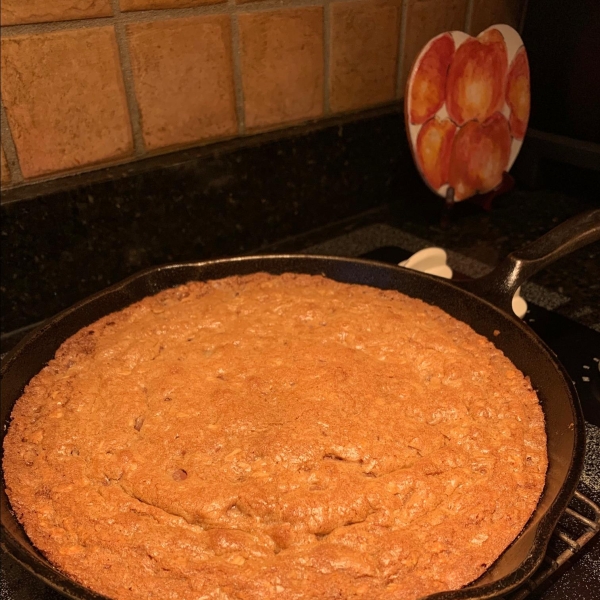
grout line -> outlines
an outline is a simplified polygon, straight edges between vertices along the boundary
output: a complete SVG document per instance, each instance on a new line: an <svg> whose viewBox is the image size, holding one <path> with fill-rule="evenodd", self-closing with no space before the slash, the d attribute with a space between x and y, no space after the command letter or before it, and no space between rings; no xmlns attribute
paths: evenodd
<svg viewBox="0 0 600 600"><path fill-rule="evenodd" d="M266 10L281 9L305 6L322 6L334 2L345 2L350 3L355 2L360 3L366 0L284 0L266 1L264 0L260 2L253 2L246 4L236 5L238 9L238 12L260 12Z"/></svg>
<svg viewBox="0 0 600 600"><path fill-rule="evenodd" d="M2 102L0 106L0 128L2 139L2 144L9 168L11 177L9 185L22 183L24 179L21 169L16 148L8 120L6 111Z"/></svg>
<svg viewBox="0 0 600 600"><path fill-rule="evenodd" d="M405 59L404 53L407 24L408 0L402 0L401 14L400 16L401 20L400 24L398 46L398 51L396 89L396 99L402 99L405 92L403 82L403 75Z"/></svg>
<svg viewBox="0 0 600 600"><path fill-rule="evenodd" d="M2 39L24 34L31 35L48 33L65 30L76 29L82 29L112 25L114 21L114 17L101 17L97 18L67 21L63 21L40 23L4 26L1 27Z"/></svg>
<svg viewBox="0 0 600 600"><path fill-rule="evenodd" d="M331 5L331 1L325 1L323 8L323 56L324 60L323 69L323 114L327 115L331 114L330 100L331 86Z"/></svg>
<svg viewBox="0 0 600 600"><path fill-rule="evenodd" d="M112 25L115 21L120 24L161 20L172 18L180 18L198 15L217 14L235 14L281 10L311 6L323 6L325 0L272 0L238 5L233 2L226 2L215 4L206 4L194 7L182 8L142 10L121 12L118 0L111 0L114 15L110 17L102 17L76 20L1 26L2 37L11 37L24 34L38 34L71 29L89 28L99 26ZM346 2L353 2L357 0L336 0Z"/></svg>
<svg viewBox="0 0 600 600"><path fill-rule="evenodd" d="M121 19L126 22L138 22L158 20L166 18L177 18L188 17L196 15L217 14L238 14L258 12L270 12L276 10L285 10L289 8L297 8L313 6L322 6L324 0L276 0L264 1L246 4L236 4L235 0L226 2L179 9L160 9L154 10L125 12L121 13ZM348 2L357 0L341 0Z"/></svg>
<svg viewBox="0 0 600 600"><path fill-rule="evenodd" d="M468 34L471 35L472 16L473 10L474 0L468 0L465 21L465 27L464 31Z"/></svg>
<svg viewBox="0 0 600 600"><path fill-rule="evenodd" d="M120 60L122 78L124 83L126 99L127 102L133 138L135 156L140 157L144 155L146 150L143 136L142 127L141 116L136 96L127 36L125 26L122 20L122 14L120 9L119 0L111 0L114 16L114 26Z"/></svg>
<svg viewBox="0 0 600 600"><path fill-rule="evenodd" d="M241 44L239 30L238 16L235 13L231 15L231 30L232 52L234 87L236 109L238 125L238 131L240 135L244 135L246 131L245 120L245 109L243 85L241 59ZM234 4L235 0L230 0L230 4Z"/></svg>
<svg viewBox="0 0 600 600"><path fill-rule="evenodd" d="M155 9L151 10L122 12L120 17L122 21L126 23L162 20L172 18L184 18L202 15L231 14L236 8L228 2L217 4L205 4L194 7L183 8L179 9L175 8L169 9Z"/></svg>

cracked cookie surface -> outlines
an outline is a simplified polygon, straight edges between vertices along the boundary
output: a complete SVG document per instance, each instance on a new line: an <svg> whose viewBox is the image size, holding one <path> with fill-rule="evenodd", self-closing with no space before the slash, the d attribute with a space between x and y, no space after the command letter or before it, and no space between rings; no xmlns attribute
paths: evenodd
<svg viewBox="0 0 600 600"><path fill-rule="evenodd" d="M543 414L529 382L493 344L441 310L396 292L343 284L317 276L258 274L189 284L161 292L87 326L63 344L52 361L30 383L15 406L5 442L4 471L10 503L35 545L59 568L92 589L117 599L167 598L262 599L414 599L433 592L459 588L479 576L517 536L535 508L544 485L547 457Z"/></svg>

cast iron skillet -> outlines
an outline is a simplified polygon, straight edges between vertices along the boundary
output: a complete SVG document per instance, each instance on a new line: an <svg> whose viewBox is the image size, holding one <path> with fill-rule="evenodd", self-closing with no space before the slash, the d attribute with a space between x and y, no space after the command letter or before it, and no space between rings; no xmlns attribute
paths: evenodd
<svg viewBox="0 0 600 600"><path fill-rule="evenodd" d="M439 600L488 599L510 591L529 577L541 562L552 531L575 490L583 464L584 448L584 423L577 395L570 379L554 355L535 334L511 313L511 299L518 286L540 269L577 248L600 238L600 210L593 210L567 221L537 241L510 255L489 275L471 282L458 284L421 273L369 261L340 258L292 255L250 257L171 265L146 270L81 302L51 319L19 344L2 364L1 414L4 436L12 408L27 383L53 356L60 344L83 327L146 296L191 280L204 280L264 271L275 274L290 272L321 274L341 282L363 284L385 289L394 289L438 306L492 341L529 377L538 393L546 419L549 461L546 485L538 507L520 536L476 582L460 590L433 594L427 598ZM85 589L55 569L33 546L10 510L2 477L1 504L2 547L26 568L46 583L71 598L88 600L104 597Z"/></svg>

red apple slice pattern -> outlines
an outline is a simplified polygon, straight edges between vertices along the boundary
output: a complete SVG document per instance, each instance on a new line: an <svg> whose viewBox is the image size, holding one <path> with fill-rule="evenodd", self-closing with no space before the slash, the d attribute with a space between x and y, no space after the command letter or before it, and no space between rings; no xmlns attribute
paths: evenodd
<svg viewBox="0 0 600 600"><path fill-rule="evenodd" d="M448 72L446 87L446 105L449 116L457 125L462 126L467 122L476 119L483 122L496 112L501 110L504 103L504 93L508 63L506 44L502 35L497 29L488 29L476 38L467 39L456 51Z"/></svg>
<svg viewBox="0 0 600 600"><path fill-rule="evenodd" d="M430 187L436 190L448 182L448 176L452 146L457 127L448 119L440 120L435 117L428 121L420 128L416 143L416 152L417 162L423 176Z"/></svg>
<svg viewBox="0 0 600 600"><path fill-rule="evenodd" d="M525 48L521 47L517 52L512 62L507 78L506 101L510 109L510 126L513 137L518 140L523 140L527 127L530 111L530 75L528 61Z"/></svg>
<svg viewBox="0 0 600 600"><path fill-rule="evenodd" d="M423 55L413 75L409 81L409 119L412 124L422 124L431 118L441 107L445 100L446 80L449 66L453 58L455 48L453 38L449 33L445 33L433 40Z"/></svg>
<svg viewBox="0 0 600 600"><path fill-rule="evenodd" d="M450 158L448 178L448 184L454 188L456 200L461 200L472 196L477 193L484 193L493 189L501 183L503 174L508 165L512 140L508 121L501 113L497 112L482 124L475 120L470 121L460 128L454 137Z"/></svg>

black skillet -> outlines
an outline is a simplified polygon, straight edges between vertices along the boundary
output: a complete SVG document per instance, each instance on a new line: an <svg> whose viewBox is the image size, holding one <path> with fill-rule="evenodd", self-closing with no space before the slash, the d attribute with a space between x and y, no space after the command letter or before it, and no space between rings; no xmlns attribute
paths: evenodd
<svg viewBox="0 0 600 600"><path fill-rule="evenodd" d="M582 469L585 443L583 418L574 386L555 356L531 330L512 314L511 301L514 292L529 277L555 260L582 246L600 238L600 210L593 210L567 221L535 242L511 254L490 274L480 279L460 284L401 268L363 260L308 256L262 256L163 266L146 270L81 302L51 319L21 342L6 358L2 366L1 414L4 436L12 408L27 383L53 356L60 344L83 327L146 296L191 280L205 280L264 271L272 273L295 272L323 275L342 282L369 285L384 289L394 289L440 307L495 343L531 380L538 393L546 418L549 464L545 489L533 516L519 537L476 582L460 590L430 595L429 600L487 599L508 592L525 581L542 561L551 533L575 490ZM69 597L79 599L94 599L103 597L82 587L55 569L32 545L10 509L2 478L1 503L2 548L43 581Z"/></svg>

